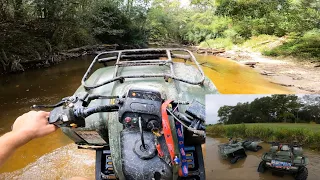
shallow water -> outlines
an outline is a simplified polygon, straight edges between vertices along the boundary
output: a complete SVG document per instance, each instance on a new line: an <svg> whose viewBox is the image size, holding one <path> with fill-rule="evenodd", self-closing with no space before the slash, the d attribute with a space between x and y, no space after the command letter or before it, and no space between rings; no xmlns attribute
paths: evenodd
<svg viewBox="0 0 320 180"><path fill-rule="evenodd" d="M92 60L92 57L83 57L83 58L66 61L52 67L33 70L20 74L16 74L8 76L0 77L0 135L8 132L15 119L21 114L30 110L30 106L34 104L51 104L56 102L67 96L72 95L79 85L82 77ZM45 170L50 169L54 163L56 170L61 173L55 177L65 178L69 177L63 171L77 175L77 172L71 173L73 165L68 166L63 164L71 161L60 162L61 155L56 156L60 151L58 148L73 143L59 130L55 133L43 138L34 140L17 150L13 155L0 169L0 173L9 172L13 173L0 174L0 179L7 177L20 177L32 169L40 166ZM242 66L234 62L225 59L212 56L197 56L199 62L207 62L203 68L205 73L216 85L221 93L284 93L289 91L282 87L271 83L266 80L260 75L249 67ZM70 148L65 155L69 158L86 161L87 157L74 148ZM84 171L89 167L84 163L80 163L80 161L73 161L78 163L78 167ZM48 173L43 173L47 178L43 177L40 179L53 179ZM90 150L88 157L95 158ZM47 161L53 162L50 164L45 163L39 164ZM90 171L93 168L94 164L90 164ZM34 162L41 157L42 161ZM71 157L68 157L71 154L75 155ZM38 171L33 171L36 175ZM47 154L53 152L55 154ZM25 167L29 164L28 168Z"/></svg>
<svg viewBox="0 0 320 180"><path fill-rule="evenodd" d="M206 137L206 155L205 159L206 175L208 180L235 180L239 179L254 180L291 180L295 179L292 176L288 175L281 177L273 175L269 170L262 174L257 172L258 166L261 160L262 153L269 151L270 145L266 143L259 144L264 148L257 152L247 152L247 157L238 161L238 162L234 164L230 164L229 160L221 159L218 153L218 145L229 141L225 138L214 138ZM309 158L310 162L307 167L309 172L308 180L316 180L320 179L320 154L308 150L304 150L304 154Z"/></svg>
<svg viewBox="0 0 320 180"><path fill-rule="evenodd" d="M247 66L241 65L233 61L227 60L224 58L212 56L197 56L197 60L201 63L207 62L203 66L204 73L212 80L217 87L219 91L224 94L275 94L292 93L286 88L270 82L257 72L251 68Z"/></svg>

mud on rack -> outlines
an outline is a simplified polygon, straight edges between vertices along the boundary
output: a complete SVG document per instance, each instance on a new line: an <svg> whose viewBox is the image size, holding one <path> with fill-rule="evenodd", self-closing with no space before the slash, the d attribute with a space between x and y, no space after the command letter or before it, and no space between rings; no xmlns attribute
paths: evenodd
<svg viewBox="0 0 320 180"><path fill-rule="evenodd" d="M193 54L189 50L183 49L136 49L132 50L123 50L104 52L101 53L96 56L83 77L81 82L85 89L88 90L100 87L107 84L117 81L123 82L126 78L153 78L162 77L166 80L171 79L194 85L202 85L205 79L204 74L199 64ZM108 62L115 62L114 67L115 65L114 75L112 79L109 79L101 83L92 85L87 85L86 81L89 77L93 68L96 63L102 63L106 66ZM201 76L200 78L194 81L176 76L174 69L174 65L173 58L183 59L185 63L189 61L195 64L196 70ZM138 66L148 66L151 65L168 66L170 73L166 73L152 74L151 73L141 74L119 75L119 67ZM173 52L182 52L186 54L178 54Z"/></svg>

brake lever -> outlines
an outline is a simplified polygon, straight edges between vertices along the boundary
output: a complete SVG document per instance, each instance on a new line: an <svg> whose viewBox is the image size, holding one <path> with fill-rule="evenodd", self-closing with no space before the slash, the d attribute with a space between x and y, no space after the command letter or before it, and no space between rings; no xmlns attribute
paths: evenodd
<svg viewBox="0 0 320 180"><path fill-rule="evenodd" d="M63 105L66 101L61 101L56 104L52 105L32 105L31 108L33 109L48 108L55 108Z"/></svg>
<svg viewBox="0 0 320 180"><path fill-rule="evenodd" d="M67 102L68 100L71 101L69 100L74 100L71 95L71 97L70 97L66 97L64 98L59 102L55 104L51 105L32 105L31 108L32 109L49 108L55 108L61 106Z"/></svg>

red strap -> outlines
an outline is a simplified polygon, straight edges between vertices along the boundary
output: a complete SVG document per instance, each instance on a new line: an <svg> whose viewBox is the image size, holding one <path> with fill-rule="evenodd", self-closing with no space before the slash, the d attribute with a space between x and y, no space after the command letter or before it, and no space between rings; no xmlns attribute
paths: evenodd
<svg viewBox="0 0 320 180"><path fill-rule="evenodd" d="M156 148L158 152L158 156L162 158L164 155L164 154L159 143L158 145L157 143Z"/></svg>
<svg viewBox="0 0 320 180"><path fill-rule="evenodd" d="M166 110L168 106L172 101L173 100L166 100L162 105L161 109L162 117L162 121L163 131L165 138L166 142L171 158L172 164L174 161L174 155L175 157L174 148L174 143L172 133L168 116L167 111L168 110Z"/></svg>

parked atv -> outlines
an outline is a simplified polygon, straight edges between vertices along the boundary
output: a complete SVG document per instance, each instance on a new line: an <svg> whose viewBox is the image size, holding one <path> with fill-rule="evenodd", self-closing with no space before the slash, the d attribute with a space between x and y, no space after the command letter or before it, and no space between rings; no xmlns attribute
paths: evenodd
<svg viewBox="0 0 320 180"><path fill-rule="evenodd" d="M82 79L82 84L72 96L64 98L58 103L54 105L34 105L33 108L55 108L50 112L49 123L57 125L71 139L81 148L92 149L96 151L96 179L145 180L163 180L190 179L205 180L205 171L201 144L205 143L205 110L204 103L206 94L218 94L216 87L204 74L198 62L190 51L182 49L140 49L138 50L128 50L105 52L96 56ZM98 64L105 66L100 68L95 68ZM175 62L176 58L183 60Z"/></svg>
<svg viewBox="0 0 320 180"><path fill-rule="evenodd" d="M248 140L246 140L242 142L242 146L247 150L251 151L256 152L262 149L262 146L259 145L259 142Z"/></svg>
<svg viewBox="0 0 320 180"><path fill-rule="evenodd" d="M291 174L295 177L296 180L306 180L308 176L308 171L306 166L308 165L309 161L309 159L303 155L303 152L302 147L296 144L288 144L273 142L269 152L264 153L263 157L262 155L262 160L259 165L257 171L261 173L263 173L268 169L274 172L286 173Z"/></svg>
<svg viewBox="0 0 320 180"><path fill-rule="evenodd" d="M230 163L232 164L236 163L239 159L244 158L248 155L246 155L246 150L257 152L258 150L262 149L262 147L258 145L258 142L247 140L243 141L240 139L233 140L231 137L229 140L229 143L218 145L219 149L220 156L224 159L230 159Z"/></svg>

